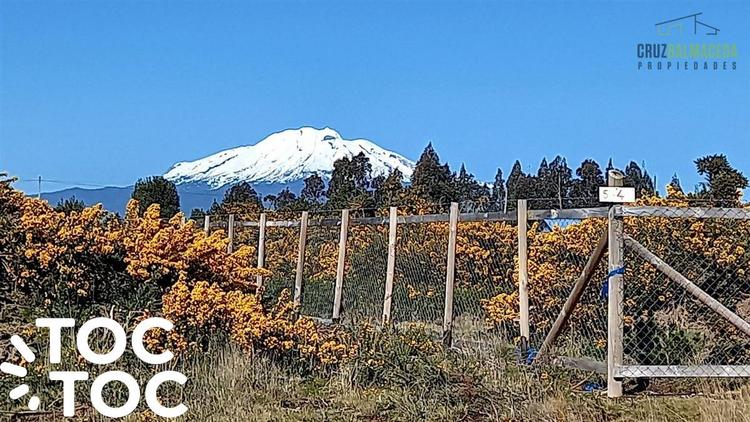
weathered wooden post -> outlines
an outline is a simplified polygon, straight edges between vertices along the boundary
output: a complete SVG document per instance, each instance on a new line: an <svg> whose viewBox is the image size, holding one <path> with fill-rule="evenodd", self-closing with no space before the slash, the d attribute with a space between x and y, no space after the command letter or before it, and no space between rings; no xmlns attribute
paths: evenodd
<svg viewBox="0 0 750 422"><path fill-rule="evenodd" d="M386 278L384 302L382 319L383 325L389 324L391 319L391 310L393 286L395 270L397 227L397 207L390 207L389 218L389 229L388 254Z"/></svg>
<svg viewBox="0 0 750 422"><path fill-rule="evenodd" d="M530 334L529 311L528 286L528 273L527 234L528 230L527 225L528 215L526 199L519 199L517 206L517 223L518 251L519 307L519 320L521 339L521 348L525 351L528 345Z"/></svg>
<svg viewBox="0 0 750 422"><path fill-rule="evenodd" d="M453 305L453 297L455 270L455 263L458 219L459 209L458 203L451 203L449 221L449 233L447 257L447 266L443 329L443 342L446 347L452 347Z"/></svg>
<svg viewBox="0 0 750 422"><path fill-rule="evenodd" d="M228 236L229 242L227 248L228 253L233 253L234 232L235 228L234 219L234 215L230 213L228 220Z"/></svg>
<svg viewBox="0 0 750 422"><path fill-rule="evenodd" d="M346 252L346 246L348 234L349 218L349 210L347 209L342 210L341 219L340 234L336 275L336 280L334 296L334 300L332 318L334 321L338 321L340 317L344 275Z"/></svg>
<svg viewBox="0 0 750 422"><path fill-rule="evenodd" d="M607 397L622 397L622 383L614 378L616 366L622 365L623 361L623 278L622 274L623 264L623 223L621 217L616 216L617 205L610 208L608 220L608 240L609 258L608 293L608 339L607 370L608 374L607 387ZM609 170L608 175L608 187L623 187L624 174L616 170Z"/></svg>
<svg viewBox="0 0 750 422"><path fill-rule="evenodd" d="M210 215L205 215L204 218L204 228L203 226L204 231L207 235L210 234Z"/></svg>
<svg viewBox="0 0 750 422"><path fill-rule="evenodd" d="M265 213L260 213L259 226L258 246L257 251L257 269L264 269L265 251L265 240L266 220L267 218ZM256 280L256 292L260 293L263 287L263 275L257 275Z"/></svg>
<svg viewBox="0 0 750 422"><path fill-rule="evenodd" d="M294 303L299 306L301 302L304 267L305 257L306 241L308 221L308 211L303 211L301 216L300 227L300 233L298 251L298 256L296 274L295 282Z"/></svg>

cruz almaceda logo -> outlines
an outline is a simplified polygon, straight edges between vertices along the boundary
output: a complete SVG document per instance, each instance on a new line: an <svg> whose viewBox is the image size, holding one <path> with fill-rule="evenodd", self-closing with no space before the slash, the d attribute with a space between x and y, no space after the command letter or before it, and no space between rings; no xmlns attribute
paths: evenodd
<svg viewBox="0 0 750 422"><path fill-rule="evenodd" d="M184 414L188 409L183 403L170 407L164 406L158 398L158 391L161 385L170 382L184 385L187 381L186 376L179 372L170 370L159 372L148 380L143 389L132 375L122 371L114 370L100 374L91 380L88 371L51 371L47 374L50 381L60 382L63 395L63 417L74 417L77 400L75 396L75 387L77 382L90 382L90 404L96 412L107 417L118 418L130 415L137 408L143 396L147 407L157 415L166 418L175 418ZM124 328L114 320L109 318L94 318L85 322L75 334L76 349L82 358L93 365L109 365L121 358L128 345L128 339ZM172 330L173 324L164 318L149 318L140 322L133 331L131 338L132 351L138 359L149 365L162 365L172 360L174 356L168 349L156 354L147 351L142 341L146 332L153 329ZM75 328L75 320L66 318L43 318L35 320L36 328L49 330L48 358L51 365L60 364L62 352L62 330ZM10 400L21 400L30 394L27 403L28 410L38 410L41 404L39 397L33 394L24 380L29 371L23 366L4 361L0 366L0 371L17 379L17 385L9 391ZM94 352L90 347L89 338L92 332L98 329L106 329L114 336L114 344L109 352L103 353ZM114 382L119 382L125 385L128 393L125 403L116 407L108 405L103 398L103 391L107 385ZM20 336L14 334L10 342L26 363L34 362L37 357Z"/></svg>

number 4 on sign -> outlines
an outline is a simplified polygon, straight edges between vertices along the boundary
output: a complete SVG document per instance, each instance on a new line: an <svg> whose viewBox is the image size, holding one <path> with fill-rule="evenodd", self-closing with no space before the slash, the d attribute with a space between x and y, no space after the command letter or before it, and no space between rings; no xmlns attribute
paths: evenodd
<svg viewBox="0 0 750 422"><path fill-rule="evenodd" d="M631 187L599 187L599 202L622 203L635 202L635 189Z"/></svg>

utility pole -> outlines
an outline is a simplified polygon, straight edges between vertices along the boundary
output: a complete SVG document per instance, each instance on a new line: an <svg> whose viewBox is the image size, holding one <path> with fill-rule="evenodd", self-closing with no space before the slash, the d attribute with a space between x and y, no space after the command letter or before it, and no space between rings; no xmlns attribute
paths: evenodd
<svg viewBox="0 0 750 422"><path fill-rule="evenodd" d="M38 176L38 192L37 199L41 199L41 193L42 179L42 175Z"/></svg>

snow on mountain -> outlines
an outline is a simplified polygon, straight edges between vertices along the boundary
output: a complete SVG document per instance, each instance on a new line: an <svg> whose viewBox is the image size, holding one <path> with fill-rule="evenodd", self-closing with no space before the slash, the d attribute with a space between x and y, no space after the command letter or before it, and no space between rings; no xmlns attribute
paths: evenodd
<svg viewBox="0 0 750 422"><path fill-rule="evenodd" d="M290 129L272 134L254 145L244 146L226 150L195 161L177 163L163 176L177 184L196 183L205 183L212 188L217 188L242 181L253 183L282 184L299 181L316 172L326 180L330 179L334 161L344 157L352 157L362 152L368 157L372 166L373 176L386 175L393 169L399 169L407 179L411 177L414 166L413 162L398 154L384 149L368 140L362 139L345 140L338 132L330 128L318 129L310 127L303 127L296 129Z"/></svg>

